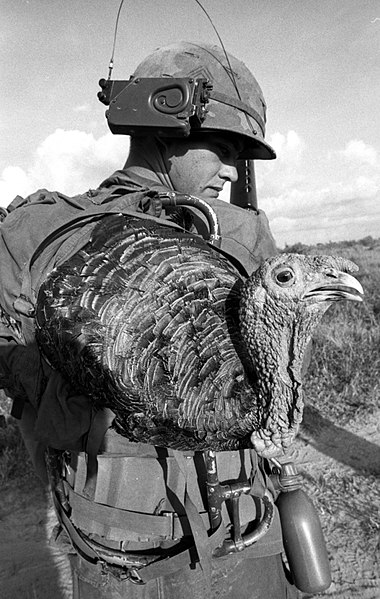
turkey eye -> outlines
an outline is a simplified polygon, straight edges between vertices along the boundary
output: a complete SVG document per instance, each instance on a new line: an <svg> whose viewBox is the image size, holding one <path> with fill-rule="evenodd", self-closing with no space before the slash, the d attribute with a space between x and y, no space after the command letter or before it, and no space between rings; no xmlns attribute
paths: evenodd
<svg viewBox="0 0 380 599"><path fill-rule="evenodd" d="M288 286L293 283L294 275L293 271L290 269L285 269L278 271L275 275L275 279L278 284L282 286Z"/></svg>

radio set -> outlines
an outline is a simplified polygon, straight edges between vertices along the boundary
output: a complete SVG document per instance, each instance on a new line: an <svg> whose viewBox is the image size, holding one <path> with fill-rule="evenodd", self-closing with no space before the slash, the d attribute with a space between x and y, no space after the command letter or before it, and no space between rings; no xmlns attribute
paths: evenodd
<svg viewBox="0 0 380 599"><path fill-rule="evenodd" d="M212 86L205 78L141 78L131 76L129 80L122 80L100 79L99 84L102 89L98 94L99 101L109 107L106 112L106 116L110 130L115 134L120 134L137 136L151 134L158 136L177 137L187 137L190 133L191 128L200 127L206 117L208 103Z"/></svg>

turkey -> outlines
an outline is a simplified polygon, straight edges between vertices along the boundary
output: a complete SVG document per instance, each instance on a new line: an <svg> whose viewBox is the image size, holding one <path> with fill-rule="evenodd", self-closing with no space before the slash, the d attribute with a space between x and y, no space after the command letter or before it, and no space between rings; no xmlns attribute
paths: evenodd
<svg viewBox="0 0 380 599"><path fill-rule="evenodd" d="M338 257L283 254L269 259L249 278L243 277L228 260L199 237L179 231L155 221L121 215L107 215L97 225L88 244L49 275L39 290L36 309L37 340L42 352L54 368L59 369L78 391L89 396L96 410L108 406L115 414L114 429L131 441L184 450L202 450L210 448L218 451L252 447L263 457L273 457L285 451L292 442L302 418L303 405L301 372L306 348L319 321L331 303L343 298L360 301L364 289L349 272L358 269L352 262Z"/></svg>

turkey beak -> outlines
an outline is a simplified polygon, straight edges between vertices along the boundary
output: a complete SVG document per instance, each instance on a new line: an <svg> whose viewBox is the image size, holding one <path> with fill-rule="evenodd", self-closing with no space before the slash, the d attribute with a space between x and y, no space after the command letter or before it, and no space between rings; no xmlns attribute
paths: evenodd
<svg viewBox="0 0 380 599"><path fill-rule="evenodd" d="M304 296L306 298L313 298L318 301L336 301L343 299L362 302L363 300L364 291L359 281L351 275L342 271L332 270L327 276L329 280L325 284L311 288Z"/></svg>

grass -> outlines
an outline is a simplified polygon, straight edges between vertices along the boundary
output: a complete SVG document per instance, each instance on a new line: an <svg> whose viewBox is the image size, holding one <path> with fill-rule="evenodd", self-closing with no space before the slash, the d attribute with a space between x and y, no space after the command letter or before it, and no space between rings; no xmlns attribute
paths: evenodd
<svg viewBox="0 0 380 599"><path fill-rule="evenodd" d="M286 252L339 255L352 260L360 267L356 275L365 290L364 303L340 302L329 309L314 338L313 356L304 386L306 410L300 436L311 442L318 451L319 462L303 464L301 468L305 479L305 487L319 512L324 532L332 570L333 583L321 598L358 599L373 599L380 596L379 578L380 540L379 487L380 455L378 427L380 385L380 241L367 238L361 242L308 246L298 245L286 248ZM334 459L328 458L331 447L335 450ZM368 432L372 427L376 434L372 437Z"/></svg>
<svg viewBox="0 0 380 599"><path fill-rule="evenodd" d="M359 272L355 274L362 284L365 292L365 299L363 303L339 302L328 310L314 338L313 356L305 386L305 394L308 402L322 411L324 416L343 425L354 419L358 420L373 413L379 407L380 385L379 381L380 365L380 240L369 246L358 242L354 244L330 244L326 246L317 246L303 247L303 253L315 254L319 253L344 256L359 265Z"/></svg>
<svg viewBox="0 0 380 599"><path fill-rule="evenodd" d="M378 398L380 394L378 374L380 373L380 322L371 322L367 314L368 306L337 305L327 315L314 340L314 351L309 373L305 385L305 393L309 402L320 408L324 415L341 424L345 424L354 418L359 419L373 413L378 406Z"/></svg>

